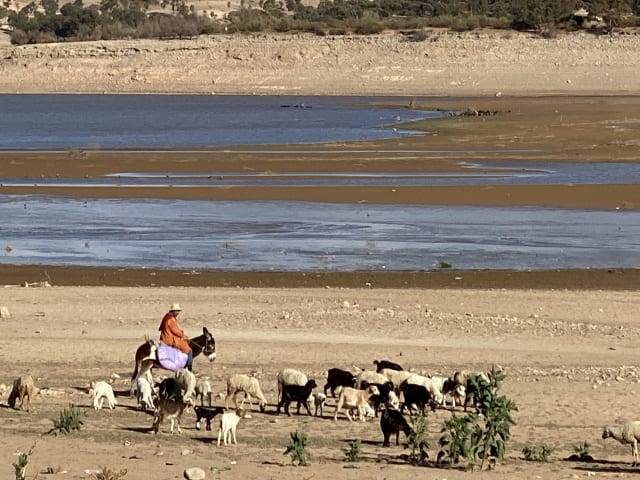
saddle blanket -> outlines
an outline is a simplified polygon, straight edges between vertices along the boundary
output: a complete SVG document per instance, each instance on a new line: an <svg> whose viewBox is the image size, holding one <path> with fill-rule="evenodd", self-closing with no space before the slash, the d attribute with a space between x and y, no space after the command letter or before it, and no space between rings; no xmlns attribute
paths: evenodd
<svg viewBox="0 0 640 480"><path fill-rule="evenodd" d="M176 371L186 366L188 357L188 354L184 353L176 348L164 345L159 345L157 348L157 360L164 369L172 371Z"/></svg>

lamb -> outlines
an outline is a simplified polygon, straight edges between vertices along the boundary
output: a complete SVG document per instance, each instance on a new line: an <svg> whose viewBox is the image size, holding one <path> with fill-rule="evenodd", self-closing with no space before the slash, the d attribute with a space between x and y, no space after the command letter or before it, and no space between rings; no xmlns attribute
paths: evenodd
<svg viewBox="0 0 640 480"><path fill-rule="evenodd" d="M196 401L200 396L201 402L201 406L204 406L204 400L206 396L208 400L208 406L211 407L212 401L212 390L211 385L208 379L204 378L198 378L195 388Z"/></svg>
<svg viewBox="0 0 640 480"><path fill-rule="evenodd" d="M640 465L640 460L638 452L638 442L640 439L640 421L631 421L624 424L608 427L610 426L605 426L602 434L602 439L613 438L624 445L630 443L632 448L632 466Z"/></svg>
<svg viewBox="0 0 640 480"><path fill-rule="evenodd" d="M224 445L228 445L232 439L234 444L237 444L236 433L237 426L241 418L250 418L241 407L235 411L227 412L223 413L220 420L217 445L220 446L221 438L222 436L224 439Z"/></svg>
<svg viewBox="0 0 640 480"><path fill-rule="evenodd" d="M309 409L314 408L314 416L318 416L318 411L320 412L320 416L323 417L323 408L326 402L326 394L319 392L315 392L310 395L308 401Z"/></svg>
<svg viewBox="0 0 640 480"><path fill-rule="evenodd" d="M311 379L304 386L294 385L284 385L282 392L282 398L277 407L277 413L279 416L280 410L284 405L285 413L290 417L289 406L292 401L296 401L298 403L297 410L297 414L299 414L300 406L304 405L310 417L312 415L307 402L311 394L313 389L317 387L315 380Z"/></svg>
<svg viewBox="0 0 640 480"><path fill-rule="evenodd" d="M33 397L35 388L33 378L29 375L23 375L14 379L12 389L8 398L8 403L10 407L15 409L16 401L19 400L18 410L22 410L24 405L26 411L29 412L30 408L31 398Z"/></svg>
<svg viewBox="0 0 640 480"><path fill-rule="evenodd" d="M373 363L376 367L376 372L380 373L382 369L387 369L400 371L404 370L399 364L386 360L374 360Z"/></svg>
<svg viewBox="0 0 640 480"><path fill-rule="evenodd" d="M184 402L192 406L195 405L195 400L194 398L196 385L197 383L195 376L191 371L186 368L182 368L177 370L174 377L179 385L182 392L182 398Z"/></svg>
<svg viewBox="0 0 640 480"><path fill-rule="evenodd" d="M280 402L281 398L281 393L283 389L284 385L295 385L304 386L308 380L307 376L303 373L297 370L290 368L285 368L277 373L277 401Z"/></svg>
<svg viewBox="0 0 640 480"><path fill-rule="evenodd" d="M391 434L396 434L396 445L399 445L399 436L401 431L403 431L407 437L411 434L411 428L404 416L399 411L391 409L385 409L382 414L380 420L380 425L383 435L383 447L390 447L390 438Z"/></svg>
<svg viewBox="0 0 640 480"><path fill-rule="evenodd" d="M213 407L195 406L194 409L196 416L196 431L201 429L200 421L204 419L206 422L206 430L209 431L211 430L211 422L216 415L221 414L225 412L224 408L220 407Z"/></svg>
<svg viewBox="0 0 640 480"><path fill-rule="evenodd" d="M156 409L152 397L152 389L150 384L145 376L140 376L136 378L134 385L134 392L137 399L138 404L139 408L146 411L148 407L149 409Z"/></svg>
<svg viewBox="0 0 640 480"><path fill-rule="evenodd" d="M99 382L91 381L90 386L89 395L93 397L93 406L96 411L102 409L105 399L107 400L107 404L110 409L115 409L117 402L111 385L104 381L97 381Z"/></svg>
<svg viewBox="0 0 640 480"><path fill-rule="evenodd" d="M253 409L252 397L257 397L259 406L261 412L265 411L267 404L266 399L261 389L258 379L255 377L242 374L235 374L228 377L227 382L227 393L225 399L225 404L226 408L229 408L229 398L232 397L236 408L238 408L236 395L241 392L245 393L245 397L241 403L240 408L244 406L244 402L248 397L250 406Z"/></svg>
<svg viewBox="0 0 640 480"><path fill-rule="evenodd" d="M328 375L327 382L324 387L324 394L326 395L328 389L331 389L331 393L332 397L336 398L336 390L338 386L356 387L356 378L353 373L348 371L337 368L332 368L328 370Z"/></svg>
<svg viewBox="0 0 640 480"><path fill-rule="evenodd" d="M369 402L370 398L375 395L381 394L376 386L372 385L366 390L360 390L349 387L343 387L339 394L338 401L334 415L334 421L337 421L338 414L343 407L346 408L345 413L348 419L353 422L353 420L349 412L350 409L357 409L360 418L363 422L365 418L364 405Z"/></svg>

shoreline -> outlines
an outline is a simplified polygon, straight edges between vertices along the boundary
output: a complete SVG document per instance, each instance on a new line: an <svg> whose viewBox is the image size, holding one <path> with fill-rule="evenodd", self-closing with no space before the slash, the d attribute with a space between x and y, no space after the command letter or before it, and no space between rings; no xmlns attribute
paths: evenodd
<svg viewBox="0 0 640 480"><path fill-rule="evenodd" d="M45 281L54 286L165 287L272 288L297 288L402 289L455 289L459 290L490 289L521 290L554 290L631 291L640 289L640 268L525 270L454 270L446 269L426 271L362 271L342 272L328 271L296 272L226 271L204 270L194 272L190 270L168 270L149 268L123 268L35 265L0 265L0 276L4 285L18 287L33 283L36 288Z"/></svg>

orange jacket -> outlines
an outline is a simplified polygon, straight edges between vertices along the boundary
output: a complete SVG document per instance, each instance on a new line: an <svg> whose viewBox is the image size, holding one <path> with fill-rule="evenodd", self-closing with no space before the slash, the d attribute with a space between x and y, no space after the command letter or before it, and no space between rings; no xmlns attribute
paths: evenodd
<svg viewBox="0 0 640 480"><path fill-rule="evenodd" d="M185 353L189 353L191 350L188 339L186 338L182 329L178 325L176 317L170 312L164 316L159 327L160 335L160 341L166 345L177 348L178 349Z"/></svg>

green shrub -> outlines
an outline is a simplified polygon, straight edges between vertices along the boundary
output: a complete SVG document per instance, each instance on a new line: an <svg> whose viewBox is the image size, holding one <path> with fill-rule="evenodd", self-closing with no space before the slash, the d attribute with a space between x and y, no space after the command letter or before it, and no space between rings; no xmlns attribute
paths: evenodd
<svg viewBox="0 0 640 480"><path fill-rule="evenodd" d="M73 404L70 404L69 406L61 411L58 419L52 419L54 426L49 432L56 434L61 433L68 434L75 430L80 430L83 424L82 418L84 415L83 411Z"/></svg>
<svg viewBox="0 0 640 480"><path fill-rule="evenodd" d="M525 460L529 461L542 462L547 462L549 456L553 450L553 448L546 444L540 444L538 445L528 445L524 447L522 451L524 455Z"/></svg>
<svg viewBox="0 0 640 480"><path fill-rule="evenodd" d="M29 456L33 454L36 444L34 443L27 453L20 452L16 462L11 465L14 467L15 480L25 480L26 476L26 468L28 464Z"/></svg>
<svg viewBox="0 0 640 480"><path fill-rule="evenodd" d="M477 433L477 444L472 446L473 450L477 452L477 456L481 459L481 471L487 467L504 458L506 444L510 437L510 425L515 424L511 416L511 411L518 411L515 403L504 396L498 395L499 388L506 375L493 366L489 376L489 383L481 379L476 379L478 402L478 407L484 419L484 428L478 426ZM472 436L472 443L476 438L476 432Z"/></svg>
<svg viewBox="0 0 640 480"><path fill-rule="evenodd" d="M356 439L349 442L348 447L343 449L345 456L345 460L348 462L355 463L360 461L361 455L361 439Z"/></svg>
<svg viewBox="0 0 640 480"><path fill-rule="evenodd" d="M409 461L414 464L423 464L428 457L428 451L429 445L427 433L427 413L420 412L410 418L413 426L412 430L407 439L407 447L411 449L409 456Z"/></svg>
<svg viewBox="0 0 640 480"><path fill-rule="evenodd" d="M309 445L308 437L305 433L296 431L290 433L290 442L283 455L289 454L292 461L292 465L297 466L304 466L308 465L308 453L305 448Z"/></svg>
<svg viewBox="0 0 640 480"><path fill-rule="evenodd" d="M462 457L472 462L475 457L475 449L478 443L477 439L478 433L476 426L477 415L471 414L459 417L454 414L444 422L441 431L442 435L439 440L440 449L437 458L438 463L447 462L451 465L459 463Z"/></svg>

